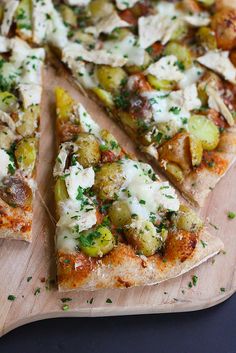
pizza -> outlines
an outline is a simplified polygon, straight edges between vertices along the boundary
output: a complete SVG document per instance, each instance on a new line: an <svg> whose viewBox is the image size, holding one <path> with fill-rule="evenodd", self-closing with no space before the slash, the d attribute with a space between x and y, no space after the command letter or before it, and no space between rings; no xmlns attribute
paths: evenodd
<svg viewBox="0 0 236 353"><path fill-rule="evenodd" d="M36 177L35 169L37 160L39 135L38 131L40 111L39 106L41 98L42 84L42 69L45 53L44 48L31 48L28 44L18 37L10 38L0 37L0 50L1 54L0 61L0 238L11 238L20 240L31 241L31 235L33 211L33 201L36 188L35 175Z"/></svg>
<svg viewBox="0 0 236 353"><path fill-rule="evenodd" d="M236 80L235 57L235 6L221 0L187 0L174 2L145 0L140 1L78 0L57 1L27 0L17 1L7 1L2 24L2 33L7 34L13 22L16 33L37 45L48 44L71 71L75 81L83 91L105 107L111 116L118 121L143 152L154 161L159 168L188 199L196 205L202 205L206 197L234 162L236 149L235 124L235 84Z"/></svg>
<svg viewBox="0 0 236 353"><path fill-rule="evenodd" d="M220 240L206 232L203 223L193 211L185 205L181 205L173 188L168 182L160 180L149 164L140 162L126 153L111 133L98 125L80 103L76 103L62 88L56 88L57 114L57 134L59 147L54 170L56 208L57 212L56 243L59 290L64 291L80 288L91 290L102 288L128 287L158 283L182 274L219 252L223 245Z"/></svg>
<svg viewBox="0 0 236 353"><path fill-rule="evenodd" d="M74 80L83 91L104 106L112 117L118 121L138 145L191 201L201 205L206 195L235 160L234 104L234 37L230 21L231 41L228 48L224 47L223 24L235 10L225 8L216 10L212 0L169 2L144 1L68 0L64 2L47 0L11 0L2 2L0 9L1 30L0 51L3 55L0 64L0 100L1 142L0 199L1 221L0 236L30 240L33 211L32 206L34 194L39 132L40 103L42 88L42 68L45 56L44 46L50 49L71 71ZM149 164L141 162L126 152L110 132L101 128L83 107L61 88L56 88L58 154L54 168L57 221L55 239L59 290L117 288L156 284L183 274L218 253L223 247L222 241L207 232L203 223L191 208L180 203L174 188L167 182L160 179Z"/></svg>

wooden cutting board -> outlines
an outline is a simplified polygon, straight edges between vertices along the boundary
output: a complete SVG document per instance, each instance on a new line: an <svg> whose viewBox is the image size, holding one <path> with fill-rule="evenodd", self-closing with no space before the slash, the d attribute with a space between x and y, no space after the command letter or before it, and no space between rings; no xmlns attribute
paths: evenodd
<svg viewBox="0 0 236 353"><path fill-rule="evenodd" d="M37 179L39 188L36 199L33 229L33 242L29 244L18 241L0 241L0 336L16 327L32 321L48 318L66 316L98 316L177 312L203 309L218 304L232 295L236 289L236 219L230 221L227 216L228 211L236 211L236 166L235 164L210 195L201 214L205 219L211 233L221 237L225 245L225 251L198 268L183 276L166 282L160 285L128 289L104 290L94 292L58 293L55 284L54 239L54 213L52 167L55 154L55 112L54 89L58 84L65 88L88 109L92 115L101 125L110 129L129 152L135 153L134 145L129 143L127 137L105 114L99 107L81 95L75 87L71 85L63 73L52 66L48 66L45 70L41 128L41 138L39 160L38 175ZM199 277L196 286L188 287L193 275ZM67 297L73 300L63 304L61 299ZM17 296L14 301L7 300L9 295ZM62 308L66 303L69 307L68 311L63 311Z"/></svg>

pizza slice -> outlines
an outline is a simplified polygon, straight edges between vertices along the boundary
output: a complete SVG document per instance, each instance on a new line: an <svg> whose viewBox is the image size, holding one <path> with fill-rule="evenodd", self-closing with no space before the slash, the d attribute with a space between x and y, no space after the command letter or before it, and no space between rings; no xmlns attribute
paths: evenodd
<svg viewBox="0 0 236 353"><path fill-rule="evenodd" d="M31 234L33 211L33 202L36 185L35 178L36 175L35 170L37 160L38 148L38 133L40 110L39 105L40 105L42 86L42 70L45 54L44 48L32 48L18 37L14 37L9 39L0 35L0 50L1 54L0 61L0 216L0 237L31 241Z"/></svg>
<svg viewBox="0 0 236 353"><path fill-rule="evenodd" d="M101 288L118 288L155 284L183 274L218 253L223 247L221 240L206 231L203 223L191 209L180 203L174 190L168 182L161 181L149 164L140 162L126 153L112 134L98 125L80 103L76 103L62 88L56 88L57 114L57 135L59 147L54 169L57 218L56 233L56 250L59 291L67 291L77 289L95 290Z"/></svg>
<svg viewBox="0 0 236 353"><path fill-rule="evenodd" d="M236 76L234 48L235 44L234 17L235 9L228 9L223 1L177 1L173 3L166 1L115 1L103 0L55 2L55 7L51 1L44 2L32 0L32 39L36 44L49 43L71 71L75 81L81 89L106 108L110 115L117 120L148 157L154 159L157 165L190 201L198 205L202 205L206 197L220 179L227 171L235 160L236 144L235 117L235 88ZM226 22L230 24L225 31Z"/></svg>

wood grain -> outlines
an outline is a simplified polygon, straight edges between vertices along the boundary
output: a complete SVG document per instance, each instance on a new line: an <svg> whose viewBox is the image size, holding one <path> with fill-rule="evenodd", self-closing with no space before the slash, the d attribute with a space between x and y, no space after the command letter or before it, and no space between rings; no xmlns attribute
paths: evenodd
<svg viewBox="0 0 236 353"><path fill-rule="evenodd" d="M128 140L127 136L102 112L100 108L82 95L65 79L60 71L51 67L46 67L44 74L45 89L44 87L41 126L41 137L39 162L37 179L39 187L34 207L33 240L31 244L15 241L0 241L0 336L16 327L25 323L46 318L66 316L98 316L174 312L197 310L215 305L225 300L236 291L236 219L230 221L227 216L227 211L236 211L236 165L234 165L228 173L220 182L210 196L201 212L211 233L219 235L225 244L225 252L183 276L156 286L127 289L105 290L94 292L58 293L53 281L55 277L54 248L54 211L52 175L52 166L55 155L55 113L54 90L55 86L59 85L69 90L72 95L81 102L101 125L111 130L118 139L131 153L135 153L135 147ZM69 296L72 300L68 302L69 310L63 312L61 298ZM198 284L190 289L188 285L194 275L198 275ZM16 299L12 301L7 300L10 294L15 295ZM113 303L106 302L109 297Z"/></svg>

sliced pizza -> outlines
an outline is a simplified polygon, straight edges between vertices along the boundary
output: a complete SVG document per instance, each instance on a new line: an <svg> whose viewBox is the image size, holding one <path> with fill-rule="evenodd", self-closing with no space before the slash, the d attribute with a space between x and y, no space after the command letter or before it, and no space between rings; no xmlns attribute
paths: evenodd
<svg viewBox="0 0 236 353"><path fill-rule="evenodd" d="M55 1L21 0L17 8L14 0L6 3L7 10L2 21L2 32L7 33L10 29L9 21L14 22L18 33L38 44L49 43L71 71L76 82L79 86L107 109L111 116L119 122L131 137L147 155L155 160L158 166L190 201L201 206L209 193L235 160L236 144L235 117L235 84L236 80L235 57L235 8L221 0L159 1L111 1L107 0L75 1Z"/></svg>
<svg viewBox="0 0 236 353"><path fill-rule="evenodd" d="M0 61L0 237L31 241L31 235L33 211L33 202L36 185L35 178L36 174L35 172L38 150L38 133L42 84L42 70L45 54L44 48L31 48L28 44L17 37L9 39L0 36L0 50L1 54Z"/></svg>
<svg viewBox="0 0 236 353"><path fill-rule="evenodd" d="M185 205L181 205L174 190L168 182L161 181L149 164L143 163L128 155L110 132L101 128L91 117L81 104L76 102L61 88L56 88L57 112L57 134L59 147L54 169L57 218L56 233L56 247L59 291L67 291L77 289L95 290L101 288L120 288L155 284L183 274L218 253L223 247L221 240L206 231L203 223L193 211Z"/></svg>

